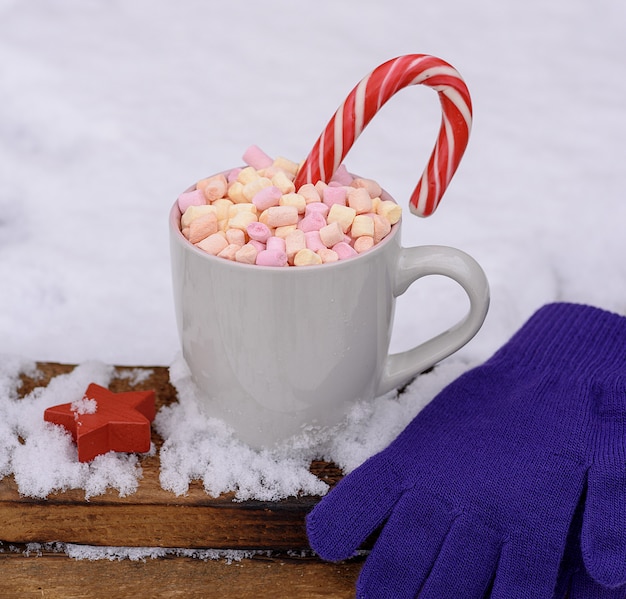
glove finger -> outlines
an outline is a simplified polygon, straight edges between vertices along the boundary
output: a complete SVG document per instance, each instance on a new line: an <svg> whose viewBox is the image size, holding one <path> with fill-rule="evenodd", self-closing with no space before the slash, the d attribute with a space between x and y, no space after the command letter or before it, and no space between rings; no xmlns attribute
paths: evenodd
<svg viewBox="0 0 626 599"><path fill-rule="evenodd" d="M396 599L414 599L429 573L436 559L444 539L456 516L453 510L439 501L416 495L413 489L405 495L397 504L385 525L363 567L357 583L357 598L362 599L377 599L383 597L392 597Z"/></svg>
<svg viewBox="0 0 626 599"><path fill-rule="evenodd" d="M589 574L602 585L610 588L626 584L626 468L622 465L621 469L609 471L600 467L593 467L589 470L587 496L583 520L581 538L582 555Z"/></svg>
<svg viewBox="0 0 626 599"><path fill-rule="evenodd" d="M554 539L547 539L546 543L539 542L528 534L517 534L507 539L502 548L491 595L491 599L525 599L531 596L537 599L545 599L553 597L558 578L560 561L563 553L563 547ZM563 534L563 545L565 538Z"/></svg>
<svg viewBox="0 0 626 599"><path fill-rule="evenodd" d="M401 495L402 491L399 479L393 473L393 468L382 462L373 459L366 462L339 482L337 486L315 506L306 519L307 534L311 548L323 559L331 561L339 561L351 557L364 542L387 518Z"/></svg>
<svg viewBox="0 0 626 599"><path fill-rule="evenodd" d="M626 585L613 588L608 588L599 584L592 579L583 566L573 573L570 589L566 599L626 599Z"/></svg>
<svg viewBox="0 0 626 599"><path fill-rule="evenodd" d="M462 597L466 599L483 599L495 574L502 543L501 536L494 531L488 529L482 523L473 521L465 516L460 516L453 523L430 574L419 595L419 599L441 599L445 597Z"/></svg>

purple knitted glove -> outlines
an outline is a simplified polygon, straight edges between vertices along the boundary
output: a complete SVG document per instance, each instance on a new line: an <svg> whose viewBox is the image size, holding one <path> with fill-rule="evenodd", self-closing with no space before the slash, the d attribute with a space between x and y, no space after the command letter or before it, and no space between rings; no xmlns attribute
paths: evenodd
<svg viewBox="0 0 626 599"><path fill-rule="evenodd" d="M335 561L350 557L373 532L382 528L357 582L358 599L445 599L450 598L549 599L553 597L568 532L577 505L587 484L587 499L582 528L582 552L592 577L610 587L626 581L626 394L626 319L591 307L569 304L551 304L539 310L502 349L483 365L466 373L443 390L407 427L392 444L344 478L313 510L306 521L310 544L322 558Z"/></svg>

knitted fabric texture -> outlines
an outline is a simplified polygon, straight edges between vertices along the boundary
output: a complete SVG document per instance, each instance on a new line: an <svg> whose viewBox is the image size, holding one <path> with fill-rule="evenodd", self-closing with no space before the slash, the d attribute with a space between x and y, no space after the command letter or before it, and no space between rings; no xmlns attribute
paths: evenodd
<svg viewBox="0 0 626 599"><path fill-rule="evenodd" d="M572 304L551 304L540 309L489 361L459 377L424 408L389 447L371 458L342 480L314 509L306 520L310 546L324 559L335 561L351 557L376 530L381 530L357 581L358 599L444 599L448 598L553 599L574 513L586 492L580 538L581 554L592 578L606 588L626 583L626 318L591 307Z"/></svg>

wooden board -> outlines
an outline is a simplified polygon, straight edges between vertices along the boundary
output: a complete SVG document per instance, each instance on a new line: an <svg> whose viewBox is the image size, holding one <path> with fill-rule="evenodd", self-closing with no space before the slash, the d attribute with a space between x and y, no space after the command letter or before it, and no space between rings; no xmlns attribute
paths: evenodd
<svg viewBox="0 0 626 599"><path fill-rule="evenodd" d="M66 554L45 551L38 556L25 556L23 552L6 550L0 554L0 597L165 597L270 597L275 598L354 597L354 584L360 565L358 560L337 565L324 563L313 557L293 558L308 548L304 525L304 517L320 498L311 496L293 497L277 502L250 501L235 502L230 494L215 499L208 496L199 483L193 484L185 496L179 497L160 488L158 456L142 458L143 477L136 493L122 498L114 490L86 501L82 489L53 494L45 500L21 497L12 478L6 477L0 481L0 539L5 547L58 542L85 545L127 547L198 548L271 551L271 557L255 557L232 563L177 557L150 559L144 562L70 559ZM169 383L167 368L153 366L151 376L131 389L155 389L157 396L157 408L176 401L176 392ZM46 385L52 377L72 371L72 365L47 363L38 365L43 376L36 380L23 376L22 396L38 386ZM333 486L341 476L340 470L332 464L317 461L311 465L312 472ZM109 388L116 392L130 390L128 378L114 378ZM163 441L153 433L153 441L159 447Z"/></svg>

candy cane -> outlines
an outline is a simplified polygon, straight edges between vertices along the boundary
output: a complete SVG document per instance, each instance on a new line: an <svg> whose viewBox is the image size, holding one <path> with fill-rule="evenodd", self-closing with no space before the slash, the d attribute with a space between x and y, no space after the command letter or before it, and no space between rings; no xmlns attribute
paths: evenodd
<svg viewBox="0 0 626 599"><path fill-rule="evenodd" d="M395 58L377 67L354 88L330 120L298 172L295 182L297 189L306 182L329 181L357 138L381 107L399 90L410 85L423 84L437 90L442 108L442 121L436 144L420 180L411 197L409 206L412 213L425 218L434 212L459 164L468 142L472 119L472 110L469 92L459 73L449 64L438 58L427 55L414 54Z"/></svg>

